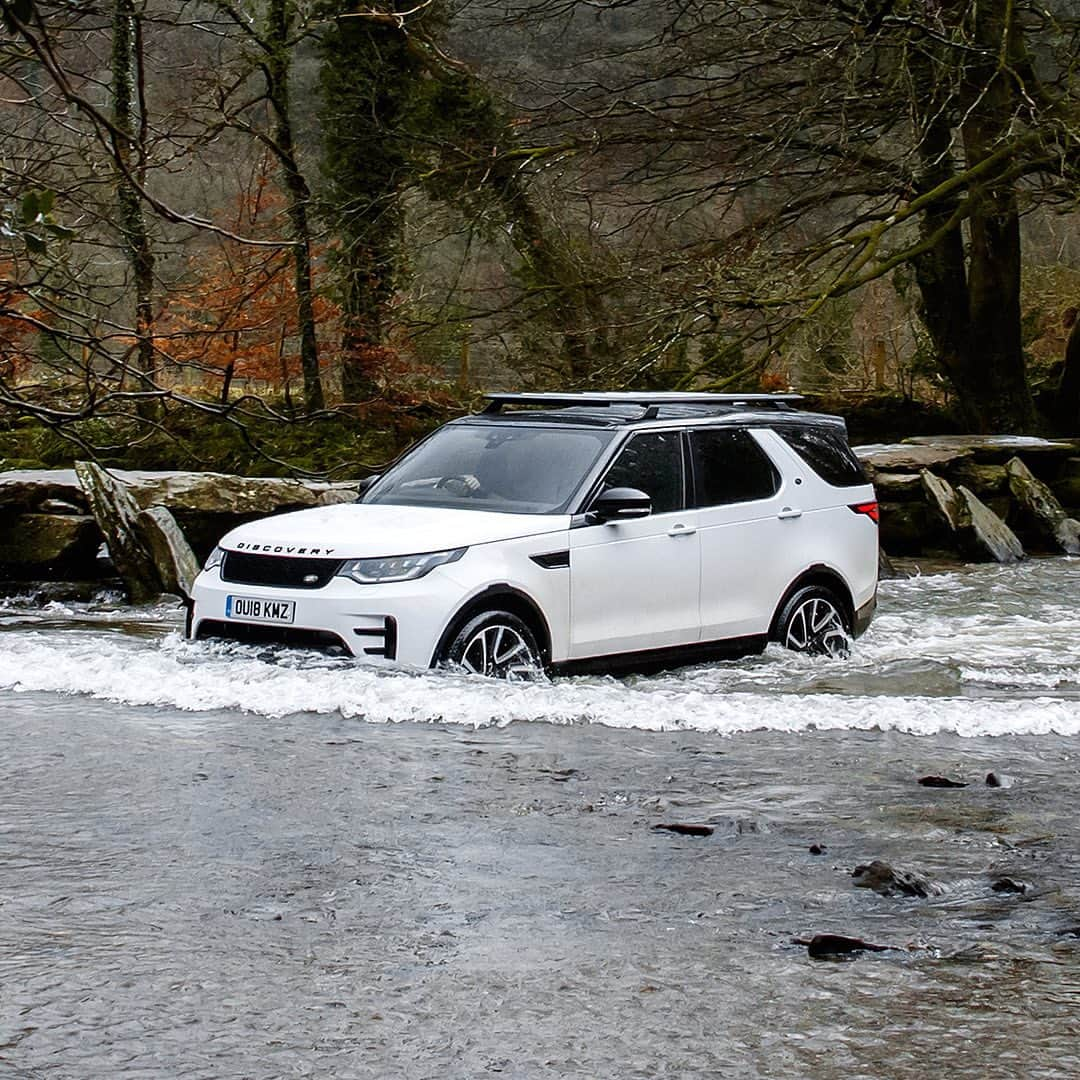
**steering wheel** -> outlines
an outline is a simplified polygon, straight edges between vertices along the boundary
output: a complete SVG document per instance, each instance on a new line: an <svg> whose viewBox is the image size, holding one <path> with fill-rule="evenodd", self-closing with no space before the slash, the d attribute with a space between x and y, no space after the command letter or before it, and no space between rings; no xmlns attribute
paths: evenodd
<svg viewBox="0 0 1080 1080"><path fill-rule="evenodd" d="M446 490L455 495L473 497L483 497L484 493L478 480L473 474L463 474L443 477L435 483L436 490Z"/></svg>

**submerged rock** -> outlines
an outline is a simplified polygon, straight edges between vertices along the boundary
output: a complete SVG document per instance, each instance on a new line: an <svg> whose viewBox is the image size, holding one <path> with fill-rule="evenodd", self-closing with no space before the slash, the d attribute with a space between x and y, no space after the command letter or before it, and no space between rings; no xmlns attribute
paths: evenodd
<svg viewBox="0 0 1080 1080"><path fill-rule="evenodd" d="M1020 458L1014 456L1005 466L1011 492L1026 521L1034 531L1053 546L1068 554L1080 554L1080 522L1069 517L1060 503L1048 486L1034 476Z"/></svg>
<svg viewBox="0 0 1080 1080"><path fill-rule="evenodd" d="M872 943L862 939L834 934L817 934L807 941L799 939L796 943L806 945L810 959L845 958L851 959L864 952L877 952L892 951L895 947Z"/></svg>
<svg viewBox="0 0 1080 1080"><path fill-rule="evenodd" d="M963 788L968 786L967 782L957 781L947 777L932 775L928 775L918 779L917 783L921 786L935 788Z"/></svg>
<svg viewBox="0 0 1080 1080"><path fill-rule="evenodd" d="M857 866L852 873L855 887L868 888L884 896L901 896L924 898L939 894L941 890L927 879L912 872L898 870L879 859L868 864Z"/></svg>
<svg viewBox="0 0 1080 1080"><path fill-rule="evenodd" d="M654 830L666 831L680 835L699 837L707 837L713 835L715 830L711 826L700 824L668 823L661 823L653 826Z"/></svg>
<svg viewBox="0 0 1080 1080"><path fill-rule="evenodd" d="M1030 886L1027 882L1021 881L1006 876L997 877L992 883L991 888L994 893L1023 894L1029 892Z"/></svg>
<svg viewBox="0 0 1080 1080"><path fill-rule="evenodd" d="M986 775L985 783L987 787L1006 789L1011 788L1016 782L1014 778L1005 774L991 772Z"/></svg>

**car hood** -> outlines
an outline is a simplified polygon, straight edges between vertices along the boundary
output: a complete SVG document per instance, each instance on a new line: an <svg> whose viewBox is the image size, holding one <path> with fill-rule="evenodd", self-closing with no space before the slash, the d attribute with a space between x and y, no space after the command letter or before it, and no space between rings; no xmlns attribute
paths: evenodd
<svg viewBox="0 0 1080 1080"><path fill-rule="evenodd" d="M565 515L525 515L451 509L388 505L342 504L293 512L256 521L234 528L220 542L223 549L275 555L358 558L414 554L451 549L559 531L569 528L570 518Z"/></svg>

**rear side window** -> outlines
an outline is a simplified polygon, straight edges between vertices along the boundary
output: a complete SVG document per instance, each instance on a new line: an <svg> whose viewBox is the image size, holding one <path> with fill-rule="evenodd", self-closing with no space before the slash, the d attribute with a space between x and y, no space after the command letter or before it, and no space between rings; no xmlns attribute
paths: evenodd
<svg viewBox="0 0 1080 1080"><path fill-rule="evenodd" d="M831 430L818 428L796 428L778 427L773 430L808 464L821 479L836 487L849 487L865 485L868 481L860 463L839 433Z"/></svg>
<svg viewBox="0 0 1080 1080"><path fill-rule="evenodd" d="M771 497L779 489L780 477L777 469L748 431L737 429L692 430L690 437L696 480L699 506L712 506L754 501Z"/></svg>
<svg viewBox="0 0 1080 1080"><path fill-rule="evenodd" d="M611 466L603 481L603 487L626 487L638 489L649 495L652 501L652 512L656 515L684 508L684 487L681 439L678 431L644 433L633 436Z"/></svg>

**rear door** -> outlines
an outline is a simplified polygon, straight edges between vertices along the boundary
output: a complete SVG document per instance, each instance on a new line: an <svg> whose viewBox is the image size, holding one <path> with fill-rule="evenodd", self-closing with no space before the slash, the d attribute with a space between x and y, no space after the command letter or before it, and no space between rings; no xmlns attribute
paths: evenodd
<svg viewBox="0 0 1080 1080"><path fill-rule="evenodd" d="M763 634L767 631L779 599L799 567L802 558L800 541L802 508L799 488L789 486L755 434L749 430L731 427L691 430L689 437L699 518L701 570L701 637L703 641Z"/></svg>
<svg viewBox="0 0 1080 1080"><path fill-rule="evenodd" d="M687 483L683 436L678 430L638 432L623 447L605 475L599 490L608 487L633 487L648 493L654 508L648 517L616 523L589 525L570 530L571 610L570 658L581 658L695 643L699 636L700 553L696 511L687 508Z"/></svg>

